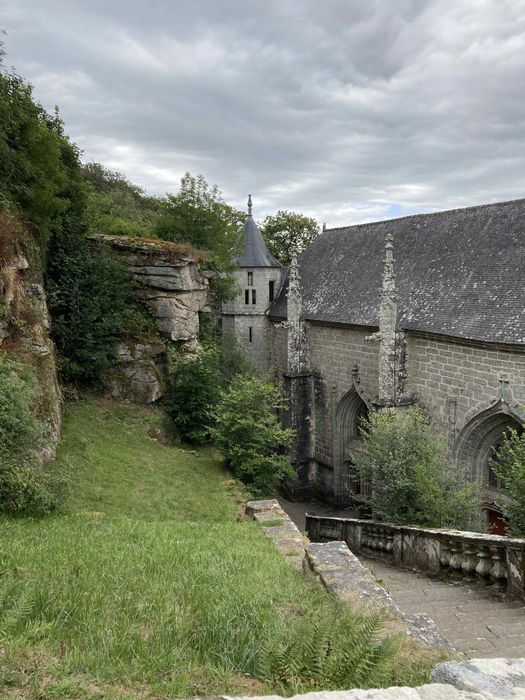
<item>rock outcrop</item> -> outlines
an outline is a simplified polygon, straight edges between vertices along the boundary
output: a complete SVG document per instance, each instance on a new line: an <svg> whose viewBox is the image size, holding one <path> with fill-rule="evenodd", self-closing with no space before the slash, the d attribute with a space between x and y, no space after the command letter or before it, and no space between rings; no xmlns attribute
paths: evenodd
<svg viewBox="0 0 525 700"><path fill-rule="evenodd" d="M55 347L50 337L50 320L43 283L43 264L41 248L31 232L2 213L2 249L0 253L0 348L22 363L30 366L36 378L34 411L44 426L44 443L39 456L45 462L54 458L61 428L63 402L57 372Z"/></svg>
<svg viewBox="0 0 525 700"><path fill-rule="evenodd" d="M106 373L105 380L106 388L112 398L129 400L140 403L151 403L161 398L165 390L165 347L163 342L154 340L150 342L138 343L129 341L120 343L116 348L117 360L115 366Z"/></svg>
<svg viewBox="0 0 525 700"><path fill-rule="evenodd" d="M170 341L188 353L195 352L198 347L199 313L208 309L208 279L199 266L202 257L188 245L150 239L105 235L93 235L89 237L94 244L110 246L128 268L131 276L137 284L137 293L148 305L155 317L160 337L158 341L138 343L126 342L118 346L115 366L107 375L106 384L111 396L147 403L157 400L164 392L165 348Z"/></svg>

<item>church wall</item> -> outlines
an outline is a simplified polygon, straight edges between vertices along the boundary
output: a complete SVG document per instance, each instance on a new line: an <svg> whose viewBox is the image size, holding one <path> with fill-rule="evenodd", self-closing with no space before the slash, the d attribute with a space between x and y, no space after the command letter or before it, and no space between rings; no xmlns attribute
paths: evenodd
<svg viewBox="0 0 525 700"><path fill-rule="evenodd" d="M407 390L422 402L451 445L468 417L500 398L503 379L510 389L525 389L525 349L479 344L469 344L465 341L422 336L411 333L407 338Z"/></svg>
<svg viewBox="0 0 525 700"><path fill-rule="evenodd" d="M287 366L287 340L288 332L286 328L276 323L271 323L270 330L271 357L272 365L275 375L281 379L286 372Z"/></svg>
<svg viewBox="0 0 525 700"><path fill-rule="evenodd" d="M250 360L258 369L264 372L269 370L271 365L270 350L270 331L268 319L265 315L244 315L240 316L223 316L222 325L223 333L234 335ZM250 340L250 327L251 329L251 343Z"/></svg>
<svg viewBox="0 0 525 700"><path fill-rule="evenodd" d="M371 329L363 329L325 326L318 324L308 324L307 332L314 386L314 415L315 437L316 488L322 494L331 496L333 492L333 428L335 412L339 403L343 397L352 387L352 366L357 362L361 387L370 400L376 397L378 389L378 344L364 339L371 333Z"/></svg>

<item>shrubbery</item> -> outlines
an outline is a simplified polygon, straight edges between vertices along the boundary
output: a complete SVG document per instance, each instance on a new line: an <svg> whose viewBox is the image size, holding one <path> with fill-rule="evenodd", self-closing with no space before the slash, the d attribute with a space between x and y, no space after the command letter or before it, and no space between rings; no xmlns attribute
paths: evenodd
<svg viewBox="0 0 525 700"><path fill-rule="evenodd" d="M515 534L525 534L525 431L519 432L511 427L504 435L503 442L491 463L492 468L496 475L501 479L502 483L512 500L502 504L504 513L509 520L510 529Z"/></svg>
<svg viewBox="0 0 525 700"><path fill-rule="evenodd" d="M362 451L357 459L356 470L367 485L367 495L361 496L361 500L371 510L373 517L398 524L440 527L466 528L473 525L479 508L479 495L477 486L469 482L467 473L462 467L448 463L446 447L442 438L418 406L405 409L389 409L370 414L362 423L361 432L363 439Z"/></svg>
<svg viewBox="0 0 525 700"><path fill-rule="evenodd" d="M164 404L167 414L173 421L181 437L188 442L195 444L204 444L212 439L212 433L215 422L215 409L223 389L228 386L236 375L253 373L253 368L234 337L227 335L217 338L212 330L208 330L207 337L203 342L203 348L192 357L174 348L168 348L168 389L164 398Z"/></svg>
<svg viewBox="0 0 525 700"><path fill-rule="evenodd" d="M105 370L114 362L116 344L124 335L139 336L148 332L148 320L145 313L137 305L133 285L123 264L104 248L90 249L84 237L73 230L53 240L51 244L48 267L48 300L53 319L53 336L58 349L61 372L64 379L81 384L96 384Z"/></svg>
<svg viewBox="0 0 525 700"><path fill-rule="evenodd" d="M286 451L290 445L293 431L282 427L277 416L277 411L285 405L280 388L263 377L243 374L235 376L228 388L224 389L215 411L215 426L213 434L222 450L228 464L234 475L247 485L254 495L268 495L275 491L285 476L291 476L293 472Z"/></svg>
<svg viewBox="0 0 525 700"><path fill-rule="evenodd" d="M174 348L168 348L169 378L169 386L164 399L164 406L169 417L173 420L178 431L183 439L194 444L202 444L210 440L213 423L213 412L221 390L220 358L218 348L209 345L193 357L188 357Z"/></svg>
<svg viewBox="0 0 525 700"><path fill-rule="evenodd" d="M38 462L35 454L41 444L42 426L35 416L31 406L35 379L30 369L9 359L4 353L0 353L0 512L42 514L55 509L58 501L57 484L53 484L44 468Z"/></svg>

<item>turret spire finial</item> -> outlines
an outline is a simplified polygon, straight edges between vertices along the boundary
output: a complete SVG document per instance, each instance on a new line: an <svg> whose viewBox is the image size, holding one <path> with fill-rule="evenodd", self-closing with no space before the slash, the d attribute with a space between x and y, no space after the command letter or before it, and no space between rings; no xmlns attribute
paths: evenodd
<svg viewBox="0 0 525 700"><path fill-rule="evenodd" d="M248 215L251 216L252 216L252 197L250 193L248 196Z"/></svg>

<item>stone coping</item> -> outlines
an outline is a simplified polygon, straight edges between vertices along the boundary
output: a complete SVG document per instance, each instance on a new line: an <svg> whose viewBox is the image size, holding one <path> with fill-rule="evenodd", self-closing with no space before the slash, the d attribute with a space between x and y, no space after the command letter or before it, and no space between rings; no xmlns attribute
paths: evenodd
<svg viewBox="0 0 525 700"><path fill-rule="evenodd" d="M272 540L280 552L287 557L288 562L308 575L312 575L325 589L356 610L373 610L385 612L387 616L385 623L386 632L392 634L403 632L424 645L442 649L452 653L456 651L447 639L439 630L431 618L424 614L408 615L402 612L384 588L375 579L370 570L363 566L344 541L333 541L326 543L312 543L303 536L276 499L247 502L246 515L261 524L264 534Z"/></svg>
<svg viewBox="0 0 525 700"><path fill-rule="evenodd" d="M472 541L481 542L491 545L500 545L525 551L525 538L513 538L505 536L471 531L458 530L399 525L366 519L348 518L333 516L321 516L314 513L306 512L307 524L309 518L313 520L330 520L336 522L343 522L366 526L376 526L388 530L417 535L431 535L432 537L448 539L451 538L460 538Z"/></svg>
<svg viewBox="0 0 525 700"><path fill-rule="evenodd" d="M380 559L395 566L413 569L428 573L461 577L505 592L508 597L525 599L525 539L450 529L423 528L391 524L372 520L316 515L312 513L306 513L306 530L313 541L320 542L344 540L355 555L364 554L369 557Z"/></svg>

